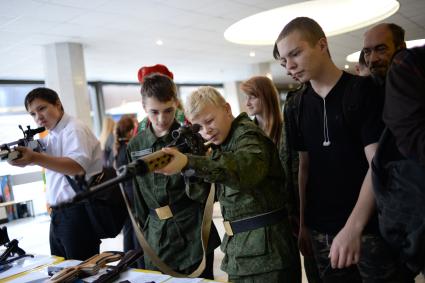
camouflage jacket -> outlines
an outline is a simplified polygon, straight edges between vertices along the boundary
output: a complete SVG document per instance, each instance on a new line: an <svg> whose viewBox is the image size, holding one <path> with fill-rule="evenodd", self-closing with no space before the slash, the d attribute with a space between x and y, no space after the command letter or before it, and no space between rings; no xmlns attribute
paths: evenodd
<svg viewBox="0 0 425 283"><path fill-rule="evenodd" d="M292 201L290 202L289 209L290 215L294 216L299 218L299 193L298 182L299 160L298 152L293 149L293 137L289 136L292 131L291 127L294 126L289 123L288 112L291 108L294 101L293 97L298 91L302 91L303 87L301 87L296 90L288 93L285 101L283 113L284 121L280 143L279 148L279 155L285 172L286 178L286 188L291 196Z"/></svg>
<svg viewBox="0 0 425 283"><path fill-rule="evenodd" d="M250 120L246 113L241 113L233 122L228 136L221 146L214 148L211 156L207 157L188 155L188 169L193 169L194 175L207 183L217 183L217 197L220 203L224 220L231 221L242 219L285 207L286 197L283 187L284 177L282 168L276 148L272 141ZM222 269L231 275L243 276L263 273L274 270L280 270L292 265L298 251L291 238L289 224L287 219L282 219L282 223L236 234L230 237L225 235L221 248L225 254L222 264ZM187 188L189 196L193 198L203 196L202 191L206 186L201 183L191 183Z"/></svg>
<svg viewBox="0 0 425 283"><path fill-rule="evenodd" d="M198 263L202 258L202 251L200 234L205 199L200 198L196 201L190 200L185 193L185 185L183 177L180 174L168 176L161 174L150 173L144 176L137 176L134 183L135 193L135 203L136 215L145 235L146 239L157 254L164 262L177 271L182 271ZM130 160L134 160L152 152L159 150L172 142L171 131L181 126L175 121L171 129L169 134L159 138L156 137L151 126L141 132L128 143L128 155ZM161 220L155 215L149 213L150 209L158 208L166 205L180 202L181 201L187 201L192 204L188 205L187 208L177 213L171 218L165 220ZM216 228L212 224L209 242L209 250L210 252L220 245L220 241ZM146 269L156 269L149 260L145 255Z"/></svg>

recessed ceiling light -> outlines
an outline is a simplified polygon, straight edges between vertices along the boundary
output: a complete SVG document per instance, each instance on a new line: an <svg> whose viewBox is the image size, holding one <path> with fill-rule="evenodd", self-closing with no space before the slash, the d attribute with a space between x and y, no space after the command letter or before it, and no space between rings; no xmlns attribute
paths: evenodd
<svg viewBox="0 0 425 283"><path fill-rule="evenodd" d="M406 41L406 46L407 48L411 48L415 47L422 46L425 44L425 39L418 39L414 40ZM360 54L361 51L357 51L357 52L352 53L347 56L346 59L349 62L358 62L358 61Z"/></svg>
<svg viewBox="0 0 425 283"><path fill-rule="evenodd" d="M160 46L163 45L163 41L159 39L159 40L156 41L156 44Z"/></svg>
<svg viewBox="0 0 425 283"><path fill-rule="evenodd" d="M344 68L347 69L349 69L349 65L347 64L345 64Z"/></svg>
<svg viewBox="0 0 425 283"><path fill-rule="evenodd" d="M250 57L255 57L256 55L254 51L251 51L249 54Z"/></svg>
<svg viewBox="0 0 425 283"><path fill-rule="evenodd" d="M303 16L312 18L320 24L327 36L331 36L362 28L382 20L392 15L398 10L400 5L398 1L394 0L322 0L316 0L312 1L307 1L278 8L259 13L240 20L225 30L224 36L228 41L239 44L256 45L273 45L283 27L290 21L297 17Z"/></svg>

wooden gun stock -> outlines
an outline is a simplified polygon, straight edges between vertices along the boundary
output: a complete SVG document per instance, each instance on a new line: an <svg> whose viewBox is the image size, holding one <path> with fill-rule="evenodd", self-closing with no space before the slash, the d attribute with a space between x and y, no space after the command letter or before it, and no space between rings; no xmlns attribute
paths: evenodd
<svg viewBox="0 0 425 283"><path fill-rule="evenodd" d="M93 275L97 273L100 269L106 265L106 263L112 262L120 260L123 256L123 252L104 252L94 256L90 258L76 266L72 267L66 268L52 276L47 282L49 283L72 282L77 279L81 275Z"/></svg>
<svg viewBox="0 0 425 283"><path fill-rule="evenodd" d="M147 167L147 172L152 172L158 169L160 169L166 166L171 160L171 155L166 154L160 150L155 152L154 152L141 158L145 163Z"/></svg>

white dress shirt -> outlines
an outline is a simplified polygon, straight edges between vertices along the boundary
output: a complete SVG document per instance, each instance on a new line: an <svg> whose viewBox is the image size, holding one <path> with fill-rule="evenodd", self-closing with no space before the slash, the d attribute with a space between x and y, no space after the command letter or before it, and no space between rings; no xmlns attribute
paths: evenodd
<svg viewBox="0 0 425 283"><path fill-rule="evenodd" d="M78 163L85 171L87 179L96 174L102 172L102 154L100 144L94 135L88 127L80 121L64 113L61 119L58 123L49 133L47 137L43 139L46 149L46 154L58 157L67 157L72 159ZM74 191L67 180L64 174L46 169L46 180L47 186L46 195L48 204L54 206L72 199L75 195Z"/></svg>

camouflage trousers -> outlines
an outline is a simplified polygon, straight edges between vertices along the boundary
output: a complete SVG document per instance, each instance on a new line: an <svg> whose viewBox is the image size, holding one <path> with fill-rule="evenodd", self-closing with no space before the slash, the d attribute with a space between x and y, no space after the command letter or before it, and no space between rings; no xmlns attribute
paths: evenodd
<svg viewBox="0 0 425 283"><path fill-rule="evenodd" d="M414 279L411 274L401 267L395 256L391 251L389 247L384 241L380 235L368 234L362 236L361 247L361 253L359 261L357 265L353 265L347 268L339 269L331 269L329 254L332 242L335 235L331 235L322 233L312 230L311 233L314 253L321 277L324 283L389 283L414 283Z"/></svg>

